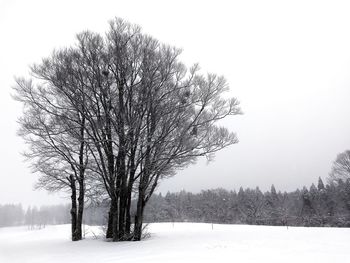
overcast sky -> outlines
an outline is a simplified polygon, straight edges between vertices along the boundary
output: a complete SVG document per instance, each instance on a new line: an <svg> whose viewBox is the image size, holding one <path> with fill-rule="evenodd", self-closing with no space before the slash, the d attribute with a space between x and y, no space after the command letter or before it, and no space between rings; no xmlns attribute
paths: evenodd
<svg viewBox="0 0 350 263"><path fill-rule="evenodd" d="M177 191L183 189L190 191L221 187L228 189L259 186L263 190L268 190L273 183L277 189L289 191L316 182L318 177L326 178L332 163L338 153L350 148L350 4L346 1L214 1L61 1L28 1L0 0L0 203L19 202L36 205L66 201L65 199L32 190L35 179L20 153L25 149L23 142L16 134L18 127L16 120L21 114L22 106L13 100L10 95L15 76L27 76L29 65L50 54L53 49L74 44L75 34L86 29L104 33L108 28L108 20L117 16L142 26L143 31L164 42L183 49L182 60L188 65L198 62L203 70L224 75L230 84L230 95L239 98L244 115L231 117L223 123L238 135L240 142L218 153L214 162L207 164L205 160L200 160L197 164L179 172L177 176L162 182L159 191Z"/></svg>

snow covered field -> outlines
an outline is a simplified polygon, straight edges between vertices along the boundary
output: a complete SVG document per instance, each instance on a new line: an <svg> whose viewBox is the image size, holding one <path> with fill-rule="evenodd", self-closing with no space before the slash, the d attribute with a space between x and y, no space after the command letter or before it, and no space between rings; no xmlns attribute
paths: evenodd
<svg viewBox="0 0 350 263"><path fill-rule="evenodd" d="M100 239L95 239L92 230L96 235L99 231L98 227L87 228L87 236L85 240L73 243L69 239L69 225L50 226L40 230L29 230L25 227L18 227L0 228L0 263L15 262L61 262L66 263L73 262L77 263L84 262L151 262L155 263L164 262L271 262L350 262L350 229L322 228L273 227L265 226L225 225L214 225L213 231L210 224L180 223L158 223L150 225L148 231L152 234L150 238L140 242L128 242L118 243L106 242Z"/></svg>

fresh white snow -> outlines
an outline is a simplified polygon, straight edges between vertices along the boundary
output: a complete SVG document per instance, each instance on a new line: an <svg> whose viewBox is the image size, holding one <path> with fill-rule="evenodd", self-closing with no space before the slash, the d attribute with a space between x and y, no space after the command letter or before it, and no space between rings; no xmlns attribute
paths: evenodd
<svg viewBox="0 0 350 263"><path fill-rule="evenodd" d="M49 226L40 230L29 230L25 227L16 227L0 228L0 263L25 262L60 262L66 263L73 262L77 263L128 262L156 263L171 262L224 262L280 262L315 262L319 263L326 262L350 262L350 229L342 228L322 228L282 227L235 225L214 225L213 230L211 224L187 223L157 223L149 225L148 231L152 236L140 242L122 242L116 243L103 241L103 237L96 238L100 231L99 227L86 227L86 239L78 242L71 242L69 238L70 230L70 225Z"/></svg>

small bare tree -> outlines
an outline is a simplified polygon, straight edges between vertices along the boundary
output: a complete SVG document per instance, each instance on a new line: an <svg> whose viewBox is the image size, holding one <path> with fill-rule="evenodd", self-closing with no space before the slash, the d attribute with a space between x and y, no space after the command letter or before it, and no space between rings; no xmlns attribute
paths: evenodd
<svg viewBox="0 0 350 263"><path fill-rule="evenodd" d="M23 116L19 120L20 128L19 135L23 137L30 149L24 154L32 163L33 172L39 172L40 176L36 187L45 189L49 191L69 190L71 194L71 206L72 238L73 242L82 239L82 222L84 206L85 192L85 176L88 159L88 151L85 141L85 118L71 103L56 87L52 81L48 81L43 84L39 84L34 85L32 81L27 81L23 79L17 79L15 88L16 94L14 98L24 104L24 111ZM48 80L46 72L54 70L48 61L44 61L45 67L34 66L31 72L38 78ZM57 81L65 78L62 74L57 76Z"/></svg>
<svg viewBox="0 0 350 263"><path fill-rule="evenodd" d="M344 182L349 179L350 179L350 150L347 150L337 155L336 159L333 163L333 164L328 180L330 182L337 183L340 179Z"/></svg>

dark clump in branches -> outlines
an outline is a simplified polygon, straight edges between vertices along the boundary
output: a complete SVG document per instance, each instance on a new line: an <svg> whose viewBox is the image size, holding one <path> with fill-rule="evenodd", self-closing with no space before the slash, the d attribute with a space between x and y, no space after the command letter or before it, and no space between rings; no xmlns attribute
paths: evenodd
<svg viewBox="0 0 350 263"><path fill-rule="evenodd" d="M30 146L27 156L32 162L34 171L40 173L38 186L50 190L66 189L71 193L72 207L71 211L73 240L81 239L81 221L85 199L92 201L108 198L110 202L108 217L107 238L111 238L115 241L128 240L140 240L145 207L161 179L174 175L175 171L195 162L197 157L202 156L212 158L214 153L238 141L236 136L216 123L227 116L241 114L236 98L224 99L222 95L229 88L224 78L214 74L202 75L197 65L188 69L179 60L180 50L164 44L149 36L142 33L140 27L128 23L120 19L115 19L110 24L110 28L105 37L95 33L87 31L77 35L77 46L56 51L41 63L32 67L33 80L17 79L16 92L16 99L24 103L25 107L24 117L20 119L21 129L20 134ZM131 214L132 198L136 198L136 211Z"/></svg>

